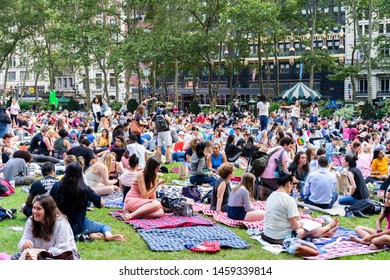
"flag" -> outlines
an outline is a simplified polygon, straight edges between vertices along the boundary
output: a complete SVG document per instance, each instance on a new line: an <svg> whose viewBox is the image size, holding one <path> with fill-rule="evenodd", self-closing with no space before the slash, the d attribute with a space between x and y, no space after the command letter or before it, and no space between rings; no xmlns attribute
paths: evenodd
<svg viewBox="0 0 390 280"><path fill-rule="evenodd" d="M256 74L256 69L253 69L252 76L252 81L255 82Z"/></svg>
<svg viewBox="0 0 390 280"><path fill-rule="evenodd" d="M299 80L302 80L303 68L303 66L302 61L299 66Z"/></svg>

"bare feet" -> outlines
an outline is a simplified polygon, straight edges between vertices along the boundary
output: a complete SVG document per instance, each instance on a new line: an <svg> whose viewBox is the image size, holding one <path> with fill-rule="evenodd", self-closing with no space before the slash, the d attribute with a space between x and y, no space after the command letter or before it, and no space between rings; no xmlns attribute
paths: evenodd
<svg viewBox="0 0 390 280"><path fill-rule="evenodd" d="M93 233L89 234L89 237L92 239L100 239L104 237L104 234L102 233Z"/></svg>
<svg viewBox="0 0 390 280"><path fill-rule="evenodd" d="M105 239L107 241L120 241L124 242L127 241L126 237L124 235L118 234L114 234L116 235L106 236Z"/></svg>
<svg viewBox="0 0 390 280"><path fill-rule="evenodd" d="M374 244L370 244L370 249L374 250L378 250L383 248L379 246Z"/></svg>
<svg viewBox="0 0 390 280"><path fill-rule="evenodd" d="M339 220L340 219L336 218L334 220L327 225L329 229L329 230L325 232L322 236L322 237L329 238L333 237L338 228L339 224Z"/></svg>
<svg viewBox="0 0 390 280"><path fill-rule="evenodd" d="M125 212L120 214L119 216L120 216L122 220L127 221L132 219L131 213L127 211Z"/></svg>

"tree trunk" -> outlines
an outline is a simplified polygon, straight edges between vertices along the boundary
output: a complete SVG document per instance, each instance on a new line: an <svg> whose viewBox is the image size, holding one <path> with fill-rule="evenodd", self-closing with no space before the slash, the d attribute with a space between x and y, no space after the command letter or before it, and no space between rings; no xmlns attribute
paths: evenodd
<svg viewBox="0 0 390 280"><path fill-rule="evenodd" d="M119 100L119 72L118 74L115 70L115 100L118 101L122 101L124 100Z"/></svg>
<svg viewBox="0 0 390 280"><path fill-rule="evenodd" d="M36 74L34 85L35 90L36 88L35 93L35 102L39 101L38 100L38 91L37 87L40 74L40 72L39 70Z"/></svg>
<svg viewBox="0 0 390 280"><path fill-rule="evenodd" d="M156 96L156 86L157 88L156 79L156 68L157 64L155 61L152 66L152 97L155 98ZM152 112L156 111L155 110L156 104L155 100L153 100L152 105Z"/></svg>
<svg viewBox="0 0 390 280"><path fill-rule="evenodd" d="M125 83L126 99L126 104L127 102L130 98L130 90L131 74L131 70L127 69L125 72Z"/></svg>
<svg viewBox="0 0 390 280"><path fill-rule="evenodd" d="M276 35L274 37L274 46L275 50L274 55L274 64L275 82L275 89L274 96L279 96L280 90L279 74L279 70L278 53L278 39Z"/></svg>
<svg viewBox="0 0 390 280"><path fill-rule="evenodd" d="M177 59L175 61L174 78L174 103L178 108L178 84L179 68L179 63Z"/></svg>
<svg viewBox="0 0 390 280"><path fill-rule="evenodd" d="M85 82L86 88L83 90L85 90L86 98L86 108L90 108L91 106L91 101L90 84L89 73L89 69L88 65L84 65L85 78Z"/></svg>
<svg viewBox="0 0 390 280"><path fill-rule="evenodd" d="M209 61L208 66L209 71L208 76L208 88L210 100L210 111L215 111L216 107L216 101L215 94L212 87L212 83L213 69L213 63L210 59Z"/></svg>
<svg viewBox="0 0 390 280"><path fill-rule="evenodd" d="M193 95L193 100L197 100L197 93L196 89L197 83L197 77L194 72L192 79L193 83L192 81Z"/></svg>
<svg viewBox="0 0 390 280"><path fill-rule="evenodd" d="M261 51L262 47L261 37L259 35L258 38L257 52L258 58L258 71L259 79L258 77L259 85L259 93L262 94L263 94L263 80L262 59L262 55Z"/></svg>
<svg viewBox="0 0 390 280"><path fill-rule="evenodd" d="M270 76L271 74L269 61L268 51L266 57L267 73L267 94L269 100L270 98Z"/></svg>
<svg viewBox="0 0 390 280"><path fill-rule="evenodd" d="M137 67L137 71L138 83L138 90L139 100L139 104L143 103L142 102L142 98L141 85L141 78L140 80L141 75L139 67Z"/></svg>

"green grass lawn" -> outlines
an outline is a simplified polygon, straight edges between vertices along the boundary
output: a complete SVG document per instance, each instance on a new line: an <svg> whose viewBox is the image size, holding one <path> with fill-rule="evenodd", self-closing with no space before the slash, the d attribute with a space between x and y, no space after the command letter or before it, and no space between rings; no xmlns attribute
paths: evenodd
<svg viewBox="0 0 390 280"><path fill-rule="evenodd" d="M194 253L189 251L165 252L152 252L141 237L131 226L114 219L107 213L114 210L107 208L95 209L87 214L90 219L110 225L115 233L119 233L124 234L127 238L128 242L107 242L103 240L96 240L92 242L83 243L79 242L77 246L82 259L87 260L227 260L286 260L301 259L285 253L277 255L272 254L262 249L260 243L251 239L246 233L246 228L236 228L228 227L230 229L250 244L250 248L245 250L233 249L223 249L215 254L210 254ZM0 252L5 252L11 255L18 250L17 245L23 232L13 231L9 227L18 226L24 227L26 219L22 213L18 212L16 219L0 221ZM26 198L27 194L22 192L21 188L17 187L16 193L13 195L0 200L0 206L7 208L14 208L19 209ZM376 215L369 219L359 218L348 218L340 217L341 226L352 229L358 225L363 225L371 227L375 226ZM390 251L373 254L360 255L340 258L350 260L363 260L367 259L372 260L385 260L390 259ZM171 182L177 178L177 173L170 173L163 176L168 179L167 183ZM168 166L169 169L179 166L179 164L172 164ZM235 175L240 176L243 170L236 170ZM313 216L321 215L322 214L314 211Z"/></svg>

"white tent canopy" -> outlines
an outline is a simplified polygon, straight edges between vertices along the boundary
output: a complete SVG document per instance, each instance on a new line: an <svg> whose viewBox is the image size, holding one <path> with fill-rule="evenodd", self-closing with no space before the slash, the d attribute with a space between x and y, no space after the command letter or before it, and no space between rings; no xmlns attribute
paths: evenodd
<svg viewBox="0 0 390 280"><path fill-rule="evenodd" d="M316 91L311 89L307 86L301 82L300 82L296 84L296 85L289 89L282 92L281 97L282 99L287 100L290 102L294 100L305 99L303 100L314 101L322 98L322 95Z"/></svg>

